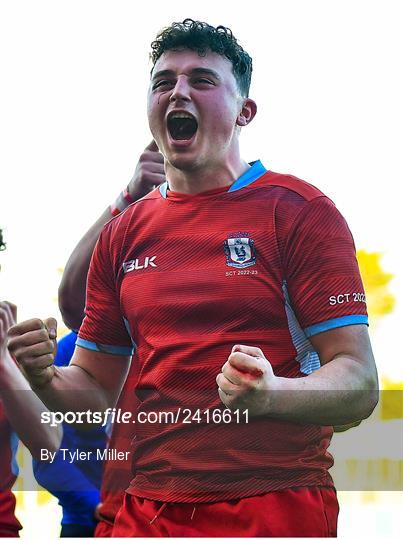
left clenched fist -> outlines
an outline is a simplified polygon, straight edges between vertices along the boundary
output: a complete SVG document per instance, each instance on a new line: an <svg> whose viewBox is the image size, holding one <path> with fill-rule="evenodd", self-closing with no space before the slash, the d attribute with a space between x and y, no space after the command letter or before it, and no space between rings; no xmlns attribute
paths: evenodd
<svg viewBox="0 0 403 540"><path fill-rule="evenodd" d="M216 381L218 385L218 391L221 401L230 409L248 410L250 416L255 416L267 414L271 411L272 400L276 386L277 378L274 374L271 364L265 357L261 348L242 345L235 345L232 350L227 361L222 368L222 372L217 376Z"/></svg>

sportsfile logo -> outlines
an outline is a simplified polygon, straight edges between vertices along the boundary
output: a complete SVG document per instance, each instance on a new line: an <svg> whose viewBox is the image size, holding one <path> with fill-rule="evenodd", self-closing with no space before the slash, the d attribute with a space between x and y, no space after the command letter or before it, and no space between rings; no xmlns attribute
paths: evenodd
<svg viewBox="0 0 403 540"><path fill-rule="evenodd" d="M145 257L143 264L142 265L141 259L135 259L127 261L123 263L123 269L124 273L127 273L136 270L145 269L149 267L151 267L156 268L157 266L155 263L156 256L151 256L153 257Z"/></svg>

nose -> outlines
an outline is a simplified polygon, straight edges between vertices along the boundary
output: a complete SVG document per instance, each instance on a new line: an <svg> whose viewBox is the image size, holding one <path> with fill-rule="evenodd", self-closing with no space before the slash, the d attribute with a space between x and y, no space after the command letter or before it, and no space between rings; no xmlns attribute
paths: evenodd
<svg viewBox="0 0 403 540"><path fill-rule="evenodd" d="M190 101L191 97L190 96L190 88L186 77L183 75L179 76L173 89L170 98L169 98L171 102L178 101Z"/></svg>

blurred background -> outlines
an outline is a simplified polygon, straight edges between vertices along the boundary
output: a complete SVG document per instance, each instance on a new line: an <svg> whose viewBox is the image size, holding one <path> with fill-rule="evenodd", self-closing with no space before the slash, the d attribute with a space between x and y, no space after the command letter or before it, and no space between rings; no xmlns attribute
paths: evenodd
<svg viewBox="0 0 403 540"><path fill-rule="evenodd" d="M60 337L65 332L57 306L57 289L65 262L80 236L129 182L142 149L151 141L145 110L149 71L149 45L160 28L187 17L229 26L255 61L251 95L258 103L258 115L241 137L245 159L261 159L268 169L296 175L316 185L334 201L347 220L354 236L368 299L371 336L383 392L373 418L354 430L335 435L331 448L337 462L333 470L341 504L339 536L387 538L399 536L403 495L403 365L400 346L402 299L401 232L402 228L401 105L401 43L402 17L399 0L270 0L189 2L177 0L174 4L156 0L151 4L127 0L14 1L0 3L0 39L2 84L0 88L0 131L1 157L0 226L7 249L0 253L0 296L19 305L19 319L54 316L58 319ZM30 456L21 449L19 459L22 473L17 483L18 511L25 538L54 538L58 533L60 510L48 494L23 490L30 473Z"/></svg>

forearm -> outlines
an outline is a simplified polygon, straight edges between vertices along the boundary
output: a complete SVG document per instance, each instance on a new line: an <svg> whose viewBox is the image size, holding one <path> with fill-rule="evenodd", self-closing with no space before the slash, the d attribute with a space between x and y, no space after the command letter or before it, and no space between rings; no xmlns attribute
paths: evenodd
<svg viewBox="0 0 403 540"><path fill-rule="evenodd" d="M8 331L9 340L8 349L18 364L33 390L50 410L63 413L81 413L76 416L77 427L82 427L85 420L90 424L93 413L104 413L108 407L114 407L130 368L130 356L110 354L92 350L77 346L69 365L65 367L55 367L54 363L56 347L56 320L49 318L44 321L37 319L31 319L13 326Z"/></svg>
<svg viewBox="0 0 403 540"><path fill-rule="evenodd" d="M51 411L70 412L80 412L89 410L92 412L104 412L108 407L113 404L110 397L93 377L80 367L76 365L71 365L67 367L55 367L55 372L53 378L47 383L38 387L34 387L35 392Z"/></svg>
<svg viewBox="0 0 403 540"><path fill-rule="evenodd" d="M110 207L108 207L91 227L79 242L75 248L67 261L58 292L59 298L59 307L66 325L72 329L78 329L84 317L84 313L86 292L86 283L91 257L98 238L104 225L112 218Z"/></svg>
<svg viewBox="0 0 403 540"><path fill-rule="evenodd" d="M268 395L269 413L271 417L298 422L325 425L342 425L362 420L371 414L378 401L378 386L376 376L366 371L364 366L354 359L347 356L338 356L307 377L297 378L290 378L276 377L276 388L273 392L272 396Z"/></svg>
<svg viewBox="0 0 403 540"><path fill-rule="evenodd" d="M28 383L10 356L6 353L5 358L2 359L0 370L0 395L5 411L7 417L15 432L29 450L34 457L39 457L41 453L41 449L45 448L51 451L55 451L59 448L62 436L62 429L60 425L56 426L52 426L41 423L41 413L47 411L46 407L28 385Z"/></svg>

